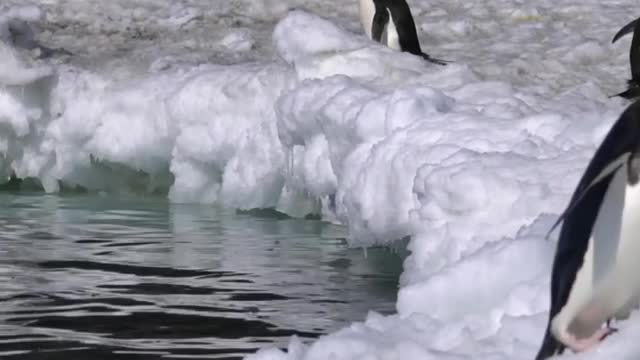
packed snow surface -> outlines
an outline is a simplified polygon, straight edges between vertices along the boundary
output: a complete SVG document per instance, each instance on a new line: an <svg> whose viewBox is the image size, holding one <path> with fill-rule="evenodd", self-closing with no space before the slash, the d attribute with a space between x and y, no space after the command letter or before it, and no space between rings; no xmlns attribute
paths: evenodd
<svg viewBox="0 0 640 360"><path fill-rule="evenodd" d="M410 238L394 316L369 313L364 321L306 344L293 337L287 352L273 348L248 356L250 360L381 359L532 359L539 347L548 316L550 269L556 242L543 237L565 205L596 147L628 103L608 96L623 90L629 74L628 60L629 36L612 45L611 38L620 27L639 15L636 0L524 1L410 0L424 52L454 62L444 68L369 41L360 27L355 0L106 1L64 0L4 0L0 11L0 175L36 178L50 193L75 184L95 191L161 192L176 202L218 203L239 209L274 208L296 217L314 213L348 228L350 245L367 246ZM637 359L640 352L640 315L618 323L620 331L589 352L561 356L567 359Z"/></svg>

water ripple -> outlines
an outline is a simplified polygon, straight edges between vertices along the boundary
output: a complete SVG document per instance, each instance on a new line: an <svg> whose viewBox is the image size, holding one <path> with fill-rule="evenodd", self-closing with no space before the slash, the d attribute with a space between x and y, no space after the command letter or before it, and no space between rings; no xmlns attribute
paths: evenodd
<svg viewBox="0 0 640 360"><path fill-rule="evenodd" d="M173 205L159 199L121 199L80 196L61 197L0 194L0 202L7 205L0 210L0 359L41 360L104 358L120 360L139 359L237 359L267 344L285 345L291 335L307 338L315 338L353 321L363 319L367 311L393 312L401 258L382 249L370 250L366 259L360 251L346 248L340 228L317 221L228 211L208 207Z"/></svg>

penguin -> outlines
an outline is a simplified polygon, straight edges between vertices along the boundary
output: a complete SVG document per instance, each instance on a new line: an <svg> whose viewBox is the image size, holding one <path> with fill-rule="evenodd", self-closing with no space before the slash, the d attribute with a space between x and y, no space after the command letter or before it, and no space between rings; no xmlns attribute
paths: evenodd
<svg viewBox="0 0 640 360"><path fill-rule="evenodd" d="M632 78L628 82L628 89L613 96L619 96L628 99L636 98L640 96L640 26L637 26L640 19L639 18L622 27L615 35L612 40L613 44L619 39L632 31L633 33L632 41L630 49L630 65Z"/></svg>
<svg viewBox="0 0 640 360"><path fill-rule="evenodd" d="M584 351L618 330L610 326L610 320L626 318L640 299L640 264L637 260L640 254L640 101L636 101L627 108L611 128L594 154L577 186L567 207L548 233L547 238L557 226L562 223L552 267L549 316L543 340L535 360L542 360L561 353L568 347L575 352Z"/></svg>
<svg viewBox="0 0 640 360"><path fill-rule="evenodd" d="M360 14L360 20L365 32L369 38L386 45L396 50L408 52L415 55L423 57L427 61L440 65L446 65L447 61L439 59L433 58L422 51L419 42L414 21L409 6L405 0L359 0ZM383 42L383 34L386 29L386 38Z"/></svg>

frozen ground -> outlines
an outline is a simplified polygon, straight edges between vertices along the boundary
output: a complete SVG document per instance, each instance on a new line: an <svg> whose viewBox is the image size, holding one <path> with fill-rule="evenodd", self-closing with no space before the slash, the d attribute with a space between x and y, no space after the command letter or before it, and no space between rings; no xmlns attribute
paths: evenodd
<svg viewBox="0 0 640 360"><path fill-rule="evenodd" d="M4 0L0 32L6 39L9 19L29 19L41 44L51 49L66 49L44 59L35 59L33 51L0 44L0 174L38 178L47 191L58 191L61 185L78 185L98 191L165 191L173 202L218 202L237 208L274 207L297 217L312 212L347 226L351 245L387 244L410 235L410 256L406 259L398 296L397 315L385 317L372 313L360 322L308 345L292 339L288 353L269 348L255 355L251 359L532 359L540 343L547 316L549 275L555 243L542 238L563 209L590 156L627 103L607 97L623 89L627 78L629 37L611 46L612 34L638 14L635 0L602 1L410 0L424 51L455 63L442 68L374 44L361 36L356 1L196 0L168 1L151 0L119 1L54 0L34 2L40 8L16 8L23 0ZM636 359L640 353L640 318L636 315L618 325L622 330L588 353L563 356L568 359Z"/></svg>

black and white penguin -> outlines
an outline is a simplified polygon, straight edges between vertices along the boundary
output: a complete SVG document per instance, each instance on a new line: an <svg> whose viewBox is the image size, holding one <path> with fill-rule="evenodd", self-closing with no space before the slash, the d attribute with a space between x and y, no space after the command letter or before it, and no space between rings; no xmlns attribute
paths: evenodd
<svg viewBox="0 0 640 360"><path fill-rule="evenodd" d="M430 56L422 51L419 42L414 21L409 6L405 0L359 0L360 16L361 23L368 37L376 41L384 44L396 50L408 52L422 57L426 60L439 65L446 65L446 61L430 57Z"/></svg>
<svg viewBox="0 0 640 360"><path fill-rule="evenodd" d="M628 82L628 89L613 96L619 96L628 99L635 98L640 96L640 26L638 26L640 19L636 19L623 27L617 32L613 38L612 43L614 43L619 39L628 33L633 32L632 42L630 49L630 58L631 78Z"/></svg>
<svg viewBox="0 0 640 360"><path fill-rule="evenodd" d="M541 360L563 352L567 347L576 352L584 351L597 343L616 330L608 326L611 319L625 319L640 299L640 215L640 102L636 101L627 108L613 126L595 153L577 186L567 208L552 228L550 232L561 222L563 223L558 241L552 270L550 311L545 335L536 360Z"/></svg>

